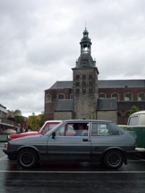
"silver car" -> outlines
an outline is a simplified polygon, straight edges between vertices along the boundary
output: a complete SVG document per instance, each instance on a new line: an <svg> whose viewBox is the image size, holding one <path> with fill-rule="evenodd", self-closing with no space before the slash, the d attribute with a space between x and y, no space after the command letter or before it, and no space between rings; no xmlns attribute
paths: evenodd
<svg viewBox="0 0 145 193"><path fill-rule="evenodd" d="M123 163L127 165L127 155L136 153L135 149L136 143L135 139L129 134L119 127L114 123L110 121L98 120L89 120L85 119L81 120L77 120L68 120L64 121L56 126L51 130L44 135L25 137L12 140L5 144L5 148L3 150L11 159L16 160L18 165L22 168L31 168L36 166L37 162L45 161L50 162L85 162L102 162L106 167L116 169L121 167Z"/></svg>

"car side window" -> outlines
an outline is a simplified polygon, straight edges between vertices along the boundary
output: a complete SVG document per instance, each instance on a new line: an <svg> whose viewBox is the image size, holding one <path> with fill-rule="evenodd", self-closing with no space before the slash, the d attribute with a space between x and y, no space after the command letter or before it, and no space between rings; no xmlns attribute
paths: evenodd
<svg viewBox="0 0 145 193"><path fill-rule="evenodd" d="M88 123L68 123L70 124L66 124L60 127L56 132L56 136L88 136Z"/></svg>
<svg viewBox="0 0 145 193"><path fill-rule="evenodd" d="M113 127L109 124L104 124L92 123L92 129L91 136L102 136L115 135L119 135L119 131Z"/></svg>
<svg viewBox="0 0 145 193"><path fill-rule="evenodd" d="M120 135L119 131L115 128L109 124L107 124L108 135Z"/></svg>

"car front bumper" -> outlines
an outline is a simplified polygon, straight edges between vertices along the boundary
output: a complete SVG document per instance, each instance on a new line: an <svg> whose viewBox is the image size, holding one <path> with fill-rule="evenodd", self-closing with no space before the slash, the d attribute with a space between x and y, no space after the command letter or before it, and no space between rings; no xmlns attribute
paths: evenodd
<svg viewBox="0 0 145 193"><path fill-rule="evenodd" d="M9 158L14 160L15 158L16 160L16 151L9 150L5 149L3 149L3 152L7 155L8 155Z"/></svg>

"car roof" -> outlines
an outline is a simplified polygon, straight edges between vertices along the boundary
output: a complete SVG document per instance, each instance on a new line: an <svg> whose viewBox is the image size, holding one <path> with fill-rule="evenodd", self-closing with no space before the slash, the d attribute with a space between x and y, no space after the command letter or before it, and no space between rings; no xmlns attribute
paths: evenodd
<svg viewBox="0 0 145 193"><path fill-rule="evenodd" d="M47 120L49 121L45 121L45 123L49 123L50 121L50 123L57 122L62 122L62 120Z"/></svg>
<svg viewBox="0 0 145 193"><path fill-rule="evenodd" d="M142 114L145 114L145 111L139 111L137 112L136 112L130 115L130 116Z"/></svg>
<svg viewBox="0 0 145 193"><path fill-rule="evenodd" d="M109 123L113 122L109 120L105 120L91 119L70 119L68 120L64 120L64 122L99 122L108 123L109 121Z"/></svg>

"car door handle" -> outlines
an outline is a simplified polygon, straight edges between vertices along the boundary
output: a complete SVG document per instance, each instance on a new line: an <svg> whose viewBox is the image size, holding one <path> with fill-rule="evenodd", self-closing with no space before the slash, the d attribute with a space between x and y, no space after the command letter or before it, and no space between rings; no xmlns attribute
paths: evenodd
<svg viewBox="0 0 145 193"><path fill-rule="evenodd" d="M88 141L88 139L83 139L84 142Z"/></svg>

